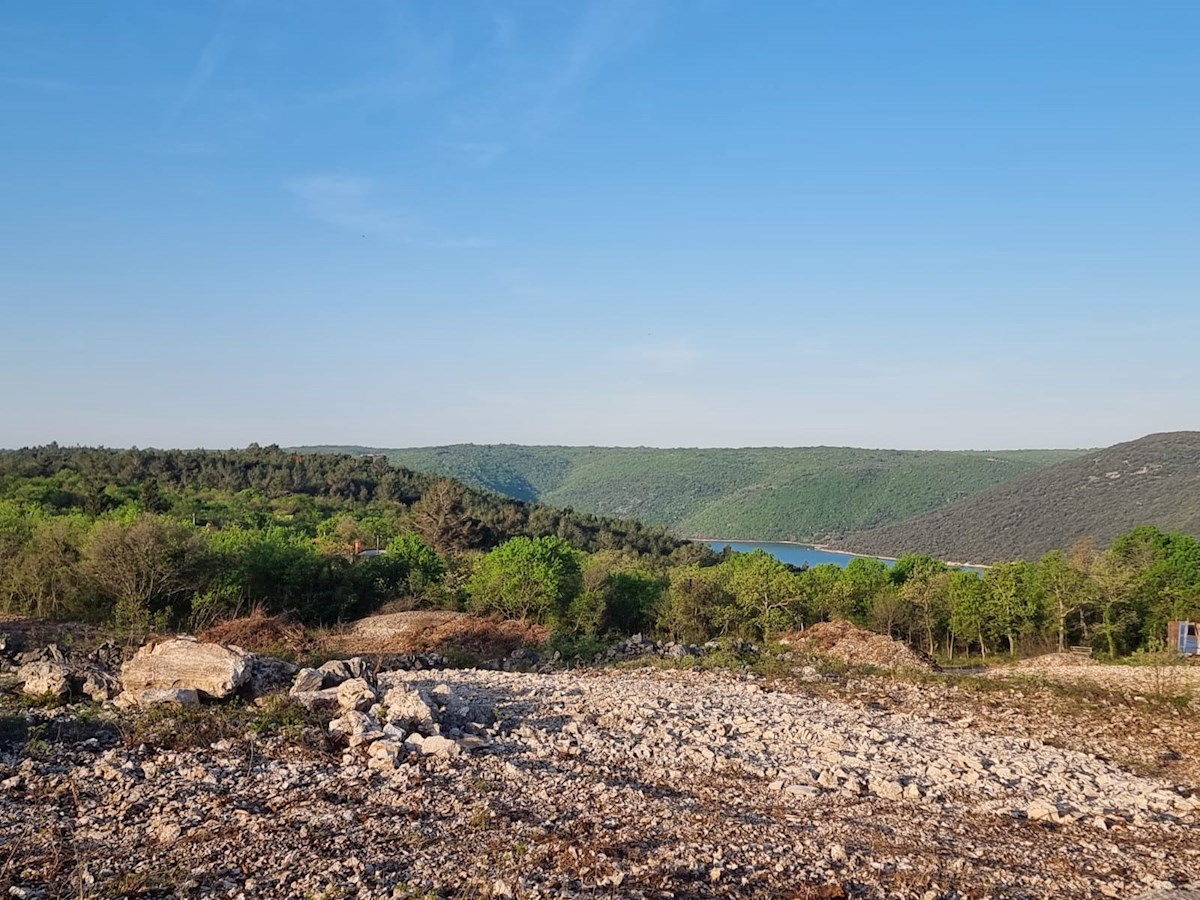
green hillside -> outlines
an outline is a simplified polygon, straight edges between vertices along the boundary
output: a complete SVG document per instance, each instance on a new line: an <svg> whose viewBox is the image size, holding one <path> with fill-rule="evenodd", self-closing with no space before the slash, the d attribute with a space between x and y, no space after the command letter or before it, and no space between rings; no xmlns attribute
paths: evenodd
<svg viewBox="0 0 1200 900"><path fill-rule="evenodd" d="M1014 559L1035 559L1052 549L1069 547L1080 539L1091 539L1103 548L1121 534L1143 524L1200 537L1200 431L1156 434L1063 461L905 521L847 535L838 546L859 552L892 555L915 551L934 554L940 558L983 563Z"/></svg>
<svg viewBox="0 0 1200 900"><path fill-rule="evenodd" d="M800 448L684 449L573 447L504 445L455 445L451 446L384 450L361 447L301 448L385 455L394 465L443 474L470 484L524 500L665 525L684 535L738 539L813 541L830 535L895 523L1080 454L1080 450L967 451L909 451L822 447Z"/></svg>

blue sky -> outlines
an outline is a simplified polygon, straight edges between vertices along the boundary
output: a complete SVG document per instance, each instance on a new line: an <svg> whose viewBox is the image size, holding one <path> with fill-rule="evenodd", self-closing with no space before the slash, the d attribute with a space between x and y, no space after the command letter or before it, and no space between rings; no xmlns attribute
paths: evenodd
<svg viewBox="0 0 1200 900"><path fill-rule="evenodd" d="M1200 3L1191 2L892 0L427 2L6 0L0 24L0 447L46 442L152 446L336 443L398 446L468 441L679 446L838 445L942 448L1104 445L1154 431L1200 428Z"/></svg>

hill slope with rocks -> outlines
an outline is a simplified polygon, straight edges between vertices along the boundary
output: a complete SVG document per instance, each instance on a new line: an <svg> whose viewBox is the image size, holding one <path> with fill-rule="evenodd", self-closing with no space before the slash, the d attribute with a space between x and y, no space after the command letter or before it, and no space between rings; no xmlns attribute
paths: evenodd
<svg viewBox="0 0 1200 900"><path fill-rule="evenodd" d="M1013 559L1034 559L1051 550L1069 547L1079 539L1092 538L1102 547L1137 525L1147 524L1200 537L1200 432L1174 432L1151 435L1052 465L900 523L852 533L834 543L840 548L863 553L893 556L908 552L930 553L944 559L984 563Z"/></svg>
<svg viewBox="0 0 1200 900"><path fill-rule="evenodd" d="M812 541L833 534L899 521L1079 454L1079 450L963 451L910 451L826 447L677 449L501 445L453 445L405 449L335 448L351 453L381 455L394 464L445 475L473 486L531 502L547 503L597 514L632 518L689 536L735 539Z"/></svg>

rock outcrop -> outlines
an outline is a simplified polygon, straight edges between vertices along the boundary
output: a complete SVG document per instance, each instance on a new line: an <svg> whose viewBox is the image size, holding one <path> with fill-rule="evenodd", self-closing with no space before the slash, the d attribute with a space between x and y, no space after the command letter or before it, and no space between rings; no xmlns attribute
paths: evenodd
<svg viewBox="0 0 1200 900"><path fill-rule="evenodd" d="M175 690L194 691L201 699L225 699L246 684L251 674L252 656L239 648L200 642L190 637L181 637L170 640L150 643L142 647L122 668L122 682L126 694L136 699L144 691Z"/></svg>
<svg viewBox="0 0 1200 900"><path fill-rule="evenodd" d="M25 663L16 670L16 677L23 685L22 690L27 696L44 696L49 695L65 697L71 693L70 670L64 662L46 661Z"/></svg>

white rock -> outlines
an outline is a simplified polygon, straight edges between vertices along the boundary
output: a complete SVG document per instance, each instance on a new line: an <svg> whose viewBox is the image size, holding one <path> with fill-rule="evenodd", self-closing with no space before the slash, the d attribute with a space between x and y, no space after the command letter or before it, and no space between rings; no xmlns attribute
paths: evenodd
<svg viewBox="0 0 1200 900"><path fill-rule="evenodd" d="M433 755L443 757L456 757L462 753L462 748L454 740L438 735L423 738L421 745L421 752L426 755Z"/></svg>
<svg viewBox="0 0 1200 900"><path fill-rule="evenodd" d="M136 706L143 707L158 705L168 705L197 706L201 702L197 691L193 689L179 688L149 688L135 691L124 691L117 699L118 705L125 708Z"/></svg>
<svg viewBox="0 0 1200 900"><path fill-rule="evenodd" d="M294 677L291 689L291 693L306 693L319 691L323 688L324 678L322 673L316 669L307 667L299 669Z"/></svg>
<svg viewBox="0 0 1200 900"><path fill-rule="evenodd" d="M368 682L363 679L356 679L345 680L336 688L339 707L344 710L355 710L364 712L376 702L376 692Z"/></svg>
<svg viewBox="0 0 1200 900"><path fill-rule="evenodd" d="M320 666L318 670L322 674L324 686L335 687L344 681L351 679L354 675L348 663L341 660L330 660Z"/></svg>
<svg viewBox="0 0 1200 900"><path fill-rule="evenodd" d="M81 684L81 692L94 701L101 702L115 698L121 691L121 685L119 681L106 673L96 670L89 670L85 675Z"/></svg>
<svg viewBox="0 0 1200 900"><path fill-rule="evenodd" d="M226 698L249 679L251 656L239 648L197 641L193 638L184 637L145 645L122 667L122 680L126 692L135 693L145 690L180 689L193 691L209 698L220 699Z"/></svg>
<svg viewBox="0 0 1200 900"><path fill-rule="evenodd" d="M339 707L337 687L313 691L293 692L291 697L309 710L334 709Z"/></svg>
<svg viewBox="0 0 1200 900"><path fill-rule="evenodd" d="M52 695L62 697L68 696L70 692L69 671L63 663L46 660L25 664L16 670L16 678L23 683L22 691L27 695L34 696Z"/></svg>
<svg viewBox="0 0 1200 900"><path fill-rule="evenodd" d="M383 699L383 705L386 709L386 719L388 723L411 732L415 731L428 735L436 733L436 725L430 705L416 692L403 687L394 687L387 691Z"/></svg>

